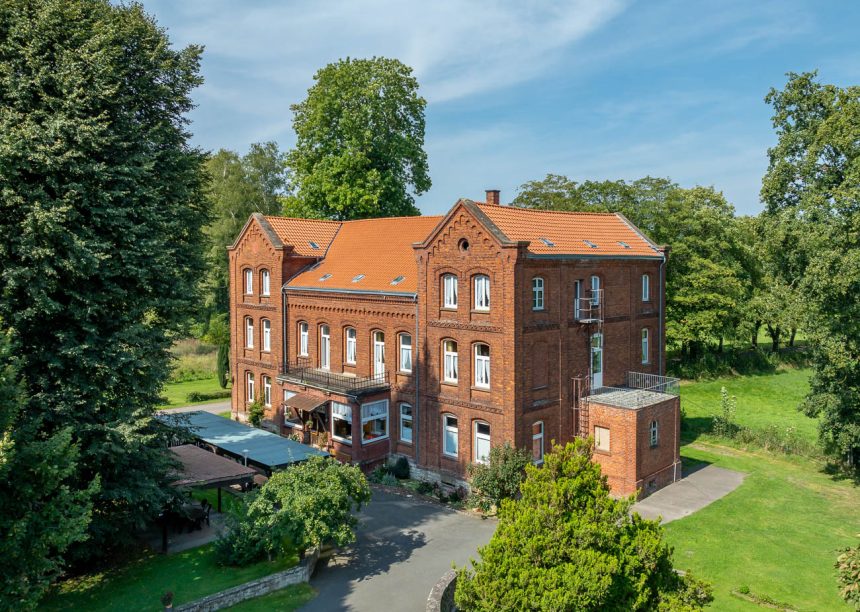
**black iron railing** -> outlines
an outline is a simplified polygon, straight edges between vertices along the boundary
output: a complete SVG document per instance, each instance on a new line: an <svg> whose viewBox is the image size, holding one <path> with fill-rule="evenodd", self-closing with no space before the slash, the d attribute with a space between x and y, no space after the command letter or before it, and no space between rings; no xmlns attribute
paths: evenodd
<svg viewBox="0 0 860 612"><path fill-rule="evenodd" d="M372 376L353 376L345 374L332 372L314 367L308 358L298 358L297 360L289 363L282 364L279 376L288 381L350 395L359 395L390 388L388 372Z"/></svg>

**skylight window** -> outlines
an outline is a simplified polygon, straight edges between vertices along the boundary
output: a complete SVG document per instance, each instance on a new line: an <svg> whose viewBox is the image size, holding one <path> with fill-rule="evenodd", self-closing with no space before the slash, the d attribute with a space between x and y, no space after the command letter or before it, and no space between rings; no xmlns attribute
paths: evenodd
<svg viewBox="0 0 860 612"><path fill-rule="evenodd" d="M546 238L542 237L539 239L548 247L554 247L555 245L553 242Z"/></svg>
<svg viewBox="0 0 860 612"><path fill-rule="evenodd" d="M359 274L354 277L353 276L352 282L355 283L356 283L362 280L365 276L364 274Z"/></svg>
<svg viewBox="0 0 860 612"><path fill-rule="evenodd" d="M582 241L586 244L591 248L598 248L598 245L588 240L584 240Z"/></svg>
<svg viewBox="0 0 860 612"><path fill-rule="evenodd" d="M625 249L629 249L631 248L629 244L623 241L618 241L618 244L624 248Z"/></svg>
<svg viewBox="0 0 860 612"><path fill-rule="evenodd" d="M330 278L331 278L332 274L328 273L325 273L321 278L320 276L319 281L325 281Z"/></svg>
<svg viewBox="0 0 860 612"><path fill-rule="evenodd" d="M390 285L396 285L403 281L405 277L401 275L399 275L391 281Z"/></svg>
<svg viewBox="0 0 860 612"><path fill-rule="evenodd" d="M320 248L318 244L317 243L313 241L309 241L309 244L312 249L316 249L315 250Z"/></svg>

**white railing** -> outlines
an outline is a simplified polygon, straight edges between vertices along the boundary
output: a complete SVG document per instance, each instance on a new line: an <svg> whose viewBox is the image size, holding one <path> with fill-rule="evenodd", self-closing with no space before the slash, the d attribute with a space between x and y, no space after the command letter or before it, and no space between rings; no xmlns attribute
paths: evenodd
<svg viewBox="0 0 860 612"><path fill-rule="evenodd" d="M637 372L627 372L626 377L626 387L632 389L646 390L675 396L679 395L679 379L674 377L669 377L652 374Z"/></svg>

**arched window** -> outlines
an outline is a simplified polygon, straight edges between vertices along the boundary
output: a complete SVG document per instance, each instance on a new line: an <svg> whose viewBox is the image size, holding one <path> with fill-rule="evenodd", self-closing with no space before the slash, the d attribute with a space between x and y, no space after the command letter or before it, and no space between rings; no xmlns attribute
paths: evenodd
<svg viewBox="0 0 860 612"><path fill-rule="evenodd" d="M596 275L592 275L590 279L591 289L591 298L592 306L597 306L600 304L601 284L600 277Z"/></svg>
<svg viewBox="0 0 860 612"><path fill-rule="evenodd" d="M271 394L272 390L271 379L269 376L263 376L263 387L264 395L263 393L264 401L264 405L271 408Z"/></svg>
<svg viewBox="0 0 860 612"><path fill-rule="evenodd" d="M346 328L346 362L349 364L356 364L357 348L357 331L353 328Z"/></svg>
<svg viewBox="0 0 860 612"><path fill-rule="evenodd" d="M544 423L541 421L536 421L532 427L532 449L533 463L538 464L543 463L544 457Z"/></svg>
<svg viewBox="0 0 860 612"><path fill-rule="evenodd" d="M252 402L255 400L254 375L252 372L246 372L246 381L247 401Z"/></svg>
<svg viewBox="0 0 860 612"><path fill-rule="evenodd" d="M300 356L308 356L309 346L309 327L307 322L300 322L299 325L299 352L298 350Z"/></svg>
<svg viewBox="0 0 860 612"><path fill-rule="evenodd" d="M443 307L456 309L458 302L458 281L457 276L450 274L446 274L442 276L443 294Z"/></svg>
<svg viewBox="0 0 860 612"><path fill-rule="evenodd" d="M453 340L445 340L443 343L443 381L451 383L458 383L458 350L457 343Z"/></svg>
<svg viewBox="0 0 860 612"><path fill-rule="evenodd" d="M484 311L489 311L490 307L490 278L486 275L476 275L474 278L474 304L475 310Z"/></svg>
<svg viewBox="0 0 860 612"><path fill-rule="evenodd" d="M245 317L245 344L246 348L254 348L254 325L252 317Z"/></svg>
<svg viewBox="0 0 860 612"><path fill-rule="evenodd" d="M480 343L474 345L474 386L482 388L490 388L490 349L488 345Z"/></svg>
<svg viewBox="0 0 860 612"><path fill-rule="evenodd" d="M326 370L330 369L330 330L328 325L320 325L320 351L319 358L320 368Z"/></svg>
<svg viewBox="0 0 860 612"><path fill-rule="evenodd" d="M398 335L399 347L399 369L403 372L412 372L412 336L406 333L402 333Z"/></svg>
<svg viewBox="0 0 860 612"><path fill-rule="evenodd" d="M253 295L253 272L249 267L243 271L244 277L244 293L247 295Z"/></svg>
<svg viewBox="0 0 860 612"><path fill-rule="evenodd" d="M404 403L400 404L400 439L402 442L413 443L413 409L411 405Z"/></svg>
<svg viewBox="0 0 860 612"><path fill-rule="evenodd" d="M383 331L377 331L373 333L373 368L374 376L378 378L384 377L385 371L385 339Z"/></svg>
<svg viewBox="0 0 860 612"><path fill-rule="evenodd" d="M457 417L451 414L443 414L443 454L452 457L458 457L458 421Z"/></svg>
<svg viewBox="0 0 860 612"><path fill-rule="evenodd" d="M659 428L657 420L652 420L649 427L649 438L651 447L657 447L659 440Z"/></svg>
<svg viewBox="0 0 860 612"><path fill-rule="evenodd" d="M488 463L491 448L490 427L488 423L481 421L475 421L474 426L474 461L477 463Z"/></svg>
<svg viewBox="0 0 860 612"><path fill-rule="evenodd" d="M642 293L641 297L643 302L650 301L650 276L647 274L642 274Z"/></svg>
<svg viewBox="0 0 860 612"><path fill-rule="evenodd" d="M536 277L532 279L532 284L533 310L544 310L544 279L540 277Z"/></svg>
<svg viewBox="0 0 860 612"><path fill-rule="evenodd" d="M266 319L261 319L262 337L262 351L271 351L271 324L270 320Z"/></svg>
<svg viewBox="0 0 860 612"><path fill-rule="evenodd" d="M266 296L270 296L270 275L269 271L265 269L261 271L261 295Z"/></svg>
<svg viewBox="0 0 860 612"><path fill-rule="evenodd" d="M649 333L648 329L644 328L641 331L641 362L644 364L648 364L650 360L649 345Z"/></svg>

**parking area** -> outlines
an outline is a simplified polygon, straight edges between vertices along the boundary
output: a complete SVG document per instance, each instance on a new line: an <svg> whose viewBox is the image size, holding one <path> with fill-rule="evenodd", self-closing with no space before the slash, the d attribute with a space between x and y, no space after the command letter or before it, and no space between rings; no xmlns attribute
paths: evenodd
<svg viewBox="0 0 860 612"><path fill-rule="evenodd" d="M485 520L452 510L430 502L375 490L370 504L361 512L357 543L318 566L310 584L320 592L318 596L301 610L308 611L354 610L359 611L382 610L401 611L424 610L428 593L441 575L451 568L452 561L460 566L476 555L477 548L487 543L496 527L495 519Z"/></svg>

